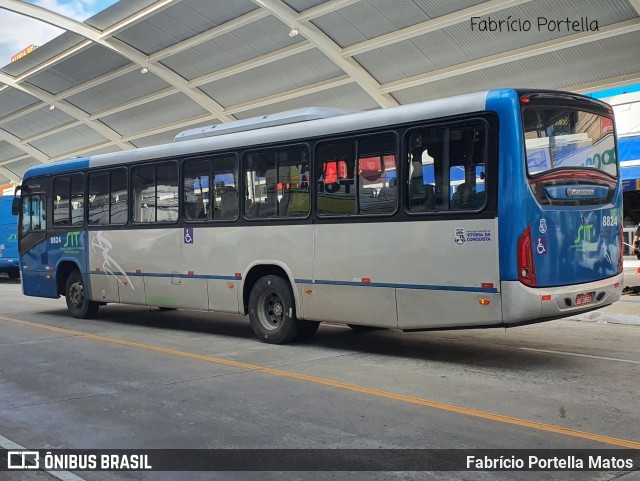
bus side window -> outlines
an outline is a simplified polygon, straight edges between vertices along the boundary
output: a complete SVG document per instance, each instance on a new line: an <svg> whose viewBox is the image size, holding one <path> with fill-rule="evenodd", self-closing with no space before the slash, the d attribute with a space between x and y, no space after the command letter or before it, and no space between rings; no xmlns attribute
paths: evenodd
<svg viewBox="0 0 640 481"><path fill-rule="evenodd" d="M233 220L237 219L239 212L238 204L239 198L239 194L237 186L238 166L238 159L236 155L229 155L224 157L216 158L212 161L212 172L213 178L212 185L215 207L213 211L213 218L216 220Z"/></svg>
<svg viewBox="0 0 640 481"><path fill-rule="evenodd" d="M317 171L316 177L317 187L316 193L317 199L317 211L319 215L348 215L357 213L355 175L355 141L340 141L329 143L323 143L318 146L316 151Z"/></svg>
<svg viewBox="0 0 640 481"><path fill-rule="evenodd" d="M69 176L64 176L55 178L53 184L53 223L54 227L66 226L70 225L70 212L69 208L70 196L70 180Z"/></svg>
<svg viewBox="0 0 640 481"><path fill-rule="evenodd" d="M396 137L392 135L381 135L377 137L358 141L358 184L359 214L389 214L395 212L397 203L397 185L396 174L397 170L396 149Z"/></svg>
<svg viewBox="0 0 640 481"><path fill-rule="evenodd" d="M410 137L409 162L409 209L413 212L425 212L446 209L448 204L444 196L443 176L442 171L445 160L445 150L444 139L446 135L445 129L421 130Z"/></svg>
<svg viewBox="0 0 640 481"><path fill-rule="evenodd" d="M133 218L134 222L142 223L155 222L156 218L156 203L155 180L155 170L154 166L140 166L131 168L134 213Z"/></svg>
<svg viewBox="0 0 640 481"><path fill-rule="evenodd" d="M184 187L183 200L184 220L198 220L211 219L211 207L210 166L210 160L187 160L183 165L183 183Z"/></svg>
<svg viewBox="0 0 640 481"><path fill-rule="evenodd" d="M98 173L90 173L88 182L89 198L89 206L88 221L89 225L105 225L109 223L109 206L108 201L109 175L108 171Z"/></svg>
<svg viewBox="0 0 640 481"><path fill-rule="evenodd" d="M277 178L278 213L280 217L306 217L310 209L310 201L308 189L308 184L303 188L303 178L308 178L309 174L309 163L307 149L306 147L295 147L293 148L278 150L278 180Z"/></svg>
<svg viewBox="0 0 640 481"><path fill-rule="evenodd" d="M245 204L245 215L248 219L263 218L272 218L277 216L277 178L275 156L275 151L262 151L245 155L244 170L247 189Z"/></svg>

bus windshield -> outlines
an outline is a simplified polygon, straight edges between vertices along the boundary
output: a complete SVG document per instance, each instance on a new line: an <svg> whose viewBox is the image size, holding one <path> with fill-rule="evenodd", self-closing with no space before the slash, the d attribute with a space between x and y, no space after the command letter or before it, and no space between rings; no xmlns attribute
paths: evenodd
<svg viewBox="0 0 640 481"><path fill-rule="evenodd" d="M527 171L530 176L538 175L554 169L587 167L597 169L615 178L617 174L613 121L611 118L588 112L565 107L528 107L523 110L524 131L526 151Z"/></svg>

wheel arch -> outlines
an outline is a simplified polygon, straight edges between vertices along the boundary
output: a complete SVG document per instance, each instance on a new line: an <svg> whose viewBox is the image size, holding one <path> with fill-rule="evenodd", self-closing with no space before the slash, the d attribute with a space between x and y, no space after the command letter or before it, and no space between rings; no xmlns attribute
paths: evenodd
<svg viewBox="0 0 640 481"><path fill-rule="evenodd" d="M250 264L243 273L241 286L242 300L241 313L248 314L248 302L250 293L253 286L259 279L267 275L278 275L288 282L292 291L295 304L296 314L298 318L302 318L302 308L299 296L293 275L287 265L280 261L272 260L264 260L260 261L256 261Z"/></svg>
<svg viewBox="0 0 640 481"><path fill-rule="evenodd" d="M70 258L63 258L58 261L55 271L55 278L56 292L58 296L65 295L66 286L66 282L70 274L74 270L78 270L82 276L85 287L90 295L90 286L86 275L82 271L76 259Z"/></svg>

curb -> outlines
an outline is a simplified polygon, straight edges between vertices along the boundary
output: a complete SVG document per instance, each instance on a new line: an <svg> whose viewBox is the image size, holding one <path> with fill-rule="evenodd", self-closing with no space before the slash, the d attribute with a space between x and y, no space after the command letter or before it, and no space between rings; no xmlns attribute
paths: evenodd
<svg viewBox="0 0 640 481"><path fill-rule="evenodd" d="M640 326L640 315L624 314L619 314L595 311L585 314L578 315L568 319L587 322L595 322L601 324L605 324L609 323L612 324L635 325Z"/></svg>

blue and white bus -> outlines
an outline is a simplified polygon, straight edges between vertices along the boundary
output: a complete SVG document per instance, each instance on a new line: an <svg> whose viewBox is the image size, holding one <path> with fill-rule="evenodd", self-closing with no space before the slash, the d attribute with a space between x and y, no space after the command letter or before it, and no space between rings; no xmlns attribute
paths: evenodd
<svg viewBox="0 0 640 481"><path fill-rule="evenodd" d="M281 343L313 335L320 321L344 323L356 328L376 327L415 330L513 326L559 318L603 307L620 299L622 278L621 193L612 110L606 103L566 92L501 89L375 111L355 112L326 109L307 109L189 130L177 136L175 143L37 166L24 173L20 211L20 249L24 294L52 298L65 296L72 317L89 318L108 302L247 314L256 336L264 342Z"/></svg>
<svg viewBox="0 0 640 481"><path fill-rule="evenodd" d="M17 237L18 219L17 215L12 215L12 207L13 195L4 195L0 194L0 273L7 273L10 279L17 279L19 276L19 271L18 239Z"/></svg>

